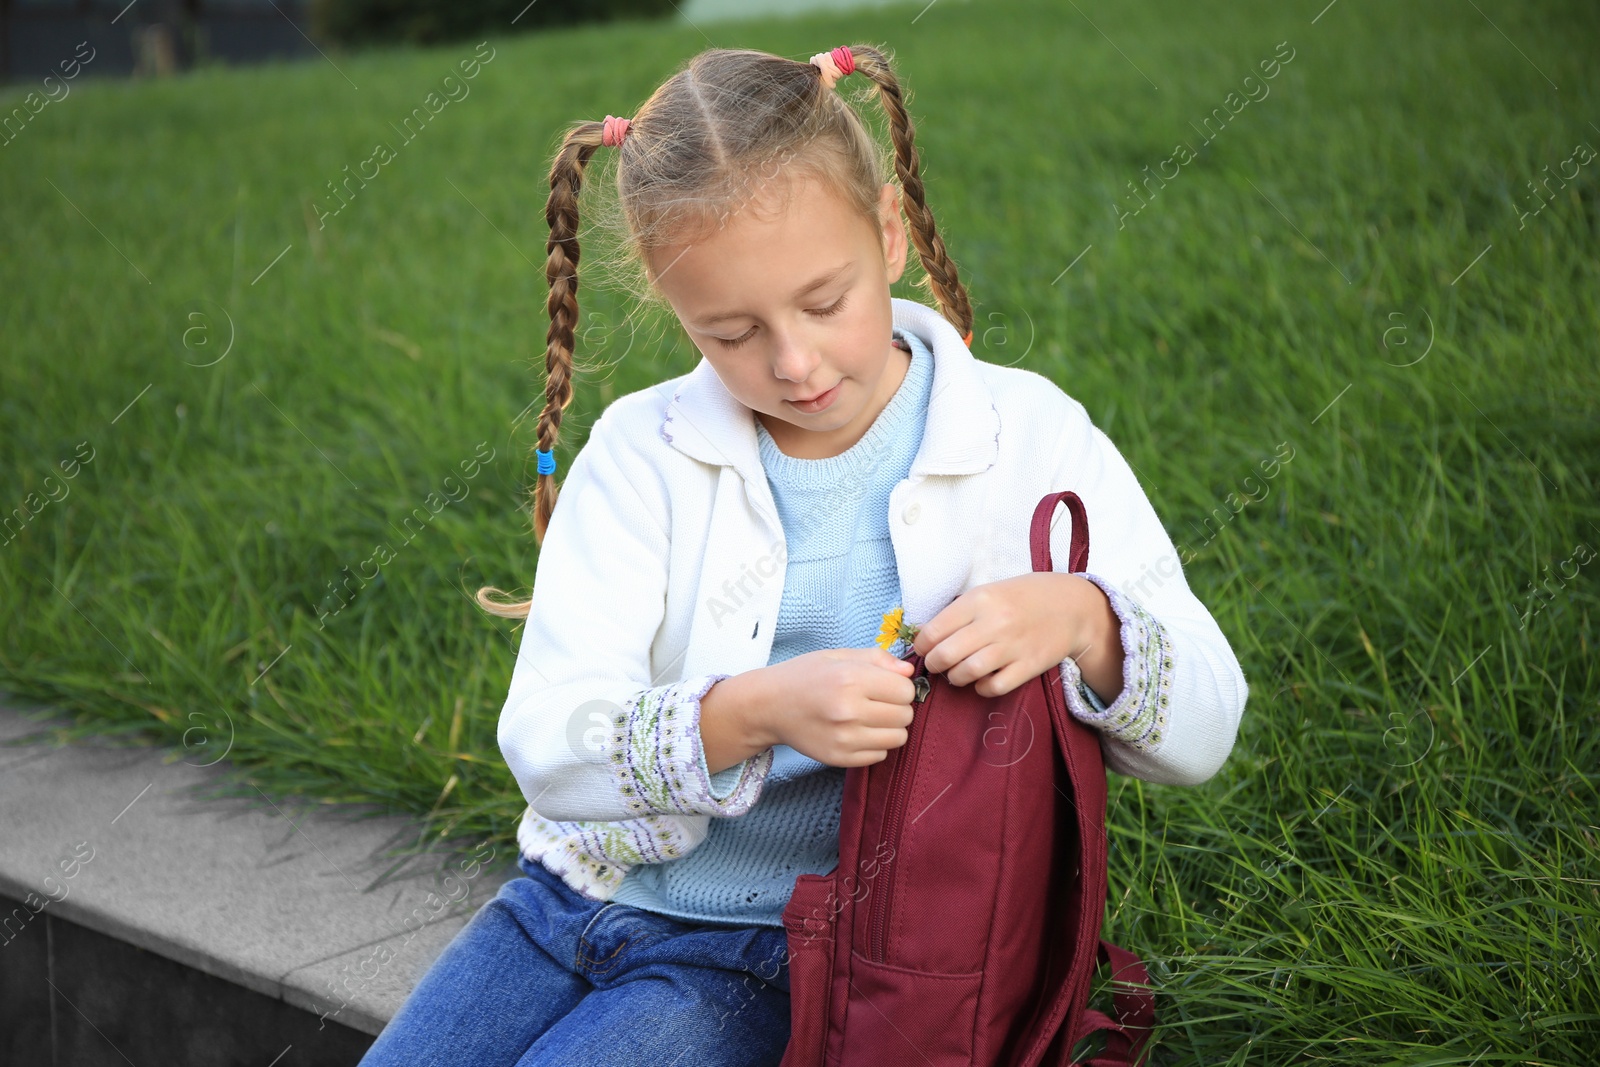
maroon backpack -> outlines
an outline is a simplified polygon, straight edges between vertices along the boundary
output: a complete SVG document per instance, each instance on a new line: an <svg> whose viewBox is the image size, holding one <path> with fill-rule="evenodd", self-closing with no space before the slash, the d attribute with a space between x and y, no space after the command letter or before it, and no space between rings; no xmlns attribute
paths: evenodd
<svg viewBox="0 0 1600 1067"><path fill-rule="evenodd" d="M1145 966L1135 956L1100 939L1107 892L1105 827L1106 783L1098 734L1068 713L1058 666L1000 698L987 698L929 671L913 651L918 700L906 743L877 764L847 770L841 813L839 864L828 875L801 874L782 916L788 943L792 1033L781 1067L1063 1067L1082 1037L1106 1030L1106 1049L1088 1063L1101 1067L1138 1063L1155 1014ZM1052 571L1048 528L1057 503L1067 503L1072 519L1069 571L1082 572L1088 561L1088 529L1081 499L1071 491L1046 494L1035 510L1030 530L1033 570ZM1097 962L1112 966L1114 1019L1087 1006Z"/></svg>

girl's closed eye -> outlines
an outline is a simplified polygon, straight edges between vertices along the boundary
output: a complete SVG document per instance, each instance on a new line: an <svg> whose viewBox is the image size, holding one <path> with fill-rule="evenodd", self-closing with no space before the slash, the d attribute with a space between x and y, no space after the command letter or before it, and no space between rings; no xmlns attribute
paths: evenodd
<svg viewBox="0 0 1600 1067"><path fill-rule="evenodd" d="M839 313L846 306L847 298L842 297L828 308L817 310L815 313L821 316L828 316Z"/></svg>
<svg viewBox="0 0 1600 1067"><path fill-rule="evenodd" d="M847 297L842 297L829 307L824 309L811 309L812 313L822 317L834 315L844 310L847 302ZM754 326L750 331L738 338L730 340L721 338L717 338L720 344L729 348L736 348L744 344L754 336Z"/></svg>

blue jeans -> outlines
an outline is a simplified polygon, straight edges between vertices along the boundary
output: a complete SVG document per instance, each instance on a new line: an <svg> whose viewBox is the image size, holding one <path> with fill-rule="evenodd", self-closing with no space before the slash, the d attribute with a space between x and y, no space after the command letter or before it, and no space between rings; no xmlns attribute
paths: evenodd
<svg viewBox="0 0 1600 1067"><path fill-rule="evenodd" d="M477 911L427 971L362 1060L359 1067L516 1067L672 1065L679 1067L777 1067L791 1034L787 939L782 927L699 924L619 903L589 900L535 861L519 856L518 865L527 877L511 878Z"/></svg>

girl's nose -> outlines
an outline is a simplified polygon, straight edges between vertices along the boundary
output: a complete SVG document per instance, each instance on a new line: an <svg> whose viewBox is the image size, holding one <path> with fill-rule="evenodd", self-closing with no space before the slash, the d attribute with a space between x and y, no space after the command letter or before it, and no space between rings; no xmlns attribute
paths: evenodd
<svg viewBox="0 0 1600 1067"><path fill-rule="evenodd" d="M820 364L820 357L810 346L794 338L788 338L781 343L778 353L774 359L774 373L778 378L797 383L801 383L809 379Z"/></svg>

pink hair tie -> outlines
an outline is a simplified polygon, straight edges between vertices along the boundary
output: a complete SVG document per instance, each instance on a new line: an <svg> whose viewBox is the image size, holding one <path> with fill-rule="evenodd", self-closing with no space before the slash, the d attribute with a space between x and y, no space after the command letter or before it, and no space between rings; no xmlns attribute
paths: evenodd
<svg viewBox="0 0 1600 1067"><path fill-rule="evenodd" d="M604 121L602 141L605 146L619 147L631 124L630 119L607 115Z"/></svg>
<svg viewBox="0 0 1600 1067"><path fill-rule="evenodd" d="M853 72L856 68L854 58L848 46L839 46L830 51L816 54L808 61L813 65L818 67L821 72L821 79L828 89L832 89L840 78Z"/></svg>

